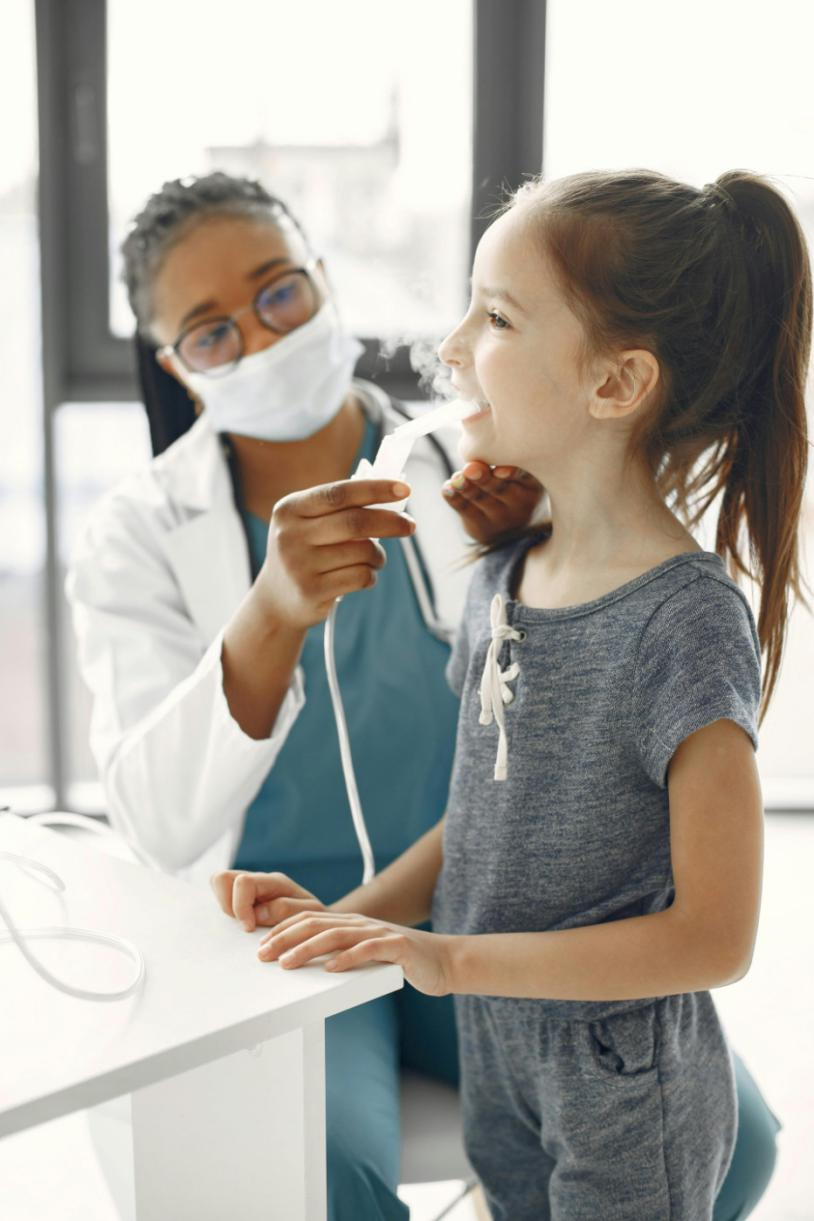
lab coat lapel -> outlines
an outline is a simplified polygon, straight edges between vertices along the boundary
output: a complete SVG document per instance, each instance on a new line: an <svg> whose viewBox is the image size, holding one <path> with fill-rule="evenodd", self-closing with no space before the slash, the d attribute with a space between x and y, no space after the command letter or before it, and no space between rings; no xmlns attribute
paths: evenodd
<svg viewBox="0 0 814 1221"><path fill-rule="evenodd" d="M189 613L208 644L226 623L250 588L251 576L247 540L234 503L231 482L218 439L204 420L198 420L189 437L189 442L160 472L168 496L173 501L177 523L163 538L164 548L185 600Z"/></svg>
<svg viewBox="0 0 814 1221"><path fill-rule="evenodd" d="M251 580L247 544L237 513L233 509L226 514L212 510L199 513L166 537L165 547L191 617L199 628L205 640L210 643L226 623L250 588Z"/></svg>

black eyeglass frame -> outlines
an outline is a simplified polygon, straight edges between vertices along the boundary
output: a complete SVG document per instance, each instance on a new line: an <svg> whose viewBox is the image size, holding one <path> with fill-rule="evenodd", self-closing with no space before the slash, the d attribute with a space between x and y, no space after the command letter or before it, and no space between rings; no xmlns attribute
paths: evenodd
<svg viewBox="0 0 814 1221"><path fill-rule="evenodd" d="M156 357L165 357L174 353L183 366L191 373L211 377L222 376L235 369L243 358L245 345L243 334L235 319L252 310L259 323L272 332L279 335L290 334L311 321L324 303L324 299L311 272L319 261L314 257L303 265L282 269L259 287L251 302L231 314L217 315L195 321L182 331L172 344L162 346L157 350ZM312 292L315 308L306 320L286 330L276 327L263 318L257 304L260 296L279 281L293 274L304 276ZM233 361L207 369L193 368L181 353L180 346L191 333L201 326L214 324L220 322L231 323L238 337L239 353Z"/></svg>

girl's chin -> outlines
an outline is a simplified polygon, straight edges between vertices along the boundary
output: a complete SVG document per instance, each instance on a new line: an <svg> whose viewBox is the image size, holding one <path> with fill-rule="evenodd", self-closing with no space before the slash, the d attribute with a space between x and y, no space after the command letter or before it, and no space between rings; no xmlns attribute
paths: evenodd
<svg viewBox="0 0 814 1221"><path fill-rule="evenodd" d="M458 455L463 465L471 461L479 461L491 465L495 464L489 453L489 447L486 445L479 445L472 440L467 438L458 444Z"/></svg>
<svg viewBox="0 0 814 1221"><path fill-rule="evenodd" d="M493 465L494 461L489 452L493 449L494 439L484 435L479 436L479 429L469 433L467 429L463 429L458 442L458 453L463 462L478 460Z"/></svg>

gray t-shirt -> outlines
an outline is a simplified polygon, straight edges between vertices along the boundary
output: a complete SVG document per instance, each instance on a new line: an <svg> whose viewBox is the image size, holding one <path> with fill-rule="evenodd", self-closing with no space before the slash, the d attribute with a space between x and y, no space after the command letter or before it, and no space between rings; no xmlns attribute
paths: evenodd
<svg viewBox="0 0 814 1221"><path fill-rule="evenodd" d="M757 719L761 688L759 643L750 605L714 552L681 553L590 603L558 609L531 609L511 598L520 563L532 540L522 540L484 558L473 575L466 610L447 669L450 686L461 698L455 758L446 817L443 866L433 905L433 926L440 932L466 934L567 929L660 911L672 904L674 893L670 853L667 766L678 745L691 733L725 716L743 727L757 749ZM496 592L503 596L507 623L526 637L502 643L497 661L503 671L517 662L518 675L506 684L515 697L506 707L507 779L493 779L499 732L496 723L480 724L480 685L491 637L490 605ZM632 1008L632 1002L512 1001L507 1003L541 1007L551 1016L586 1019Z"/></svg>

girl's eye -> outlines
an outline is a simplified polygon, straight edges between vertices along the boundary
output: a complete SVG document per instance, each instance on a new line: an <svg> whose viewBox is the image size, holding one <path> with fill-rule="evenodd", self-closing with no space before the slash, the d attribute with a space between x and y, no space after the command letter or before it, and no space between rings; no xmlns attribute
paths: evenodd
<svg viewBox="0 0 814 1221"><path fill-rule="evenodd" d="M488 316L495 329L506 329L509 325L505 319L495 311L488 311Z"/></svg>

